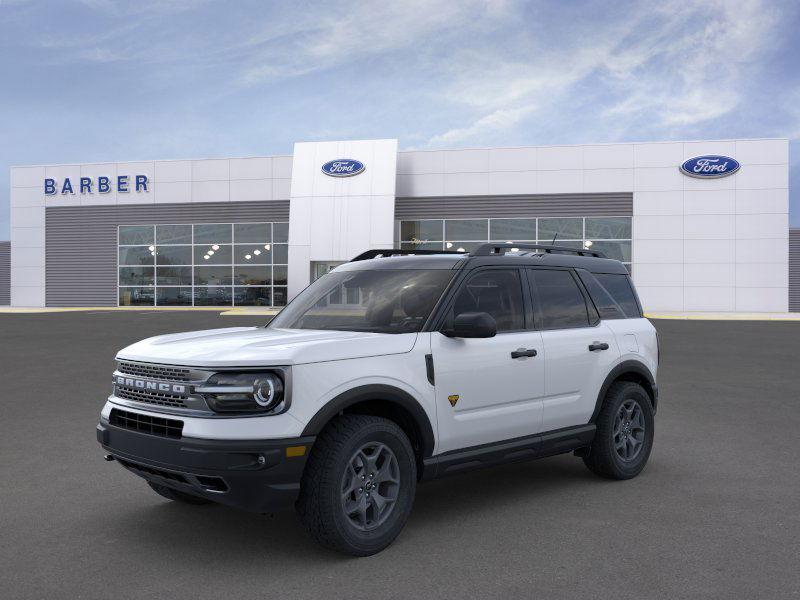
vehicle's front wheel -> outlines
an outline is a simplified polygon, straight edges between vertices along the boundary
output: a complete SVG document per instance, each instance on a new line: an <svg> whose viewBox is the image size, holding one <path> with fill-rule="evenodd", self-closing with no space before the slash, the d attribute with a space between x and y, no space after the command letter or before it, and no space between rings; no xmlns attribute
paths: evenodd
<svg viewBox="0 0 800 600"><path fill-rule="evenodd" d="M613 384L608 390L596 422L597 429L595 438L583 460L587 467L595 474L612 479L629 479L639 474L644 468L651 452L654 435L654 422L651 402L648 394L641 386L633 382L621 381Z"/></svg>
<svg viewBox="0 0 800 600"><path fill-rule="evenodd" d="M315 443L303 476L297 507L302 521L311 534L320 544L343 553L355 556L366 556L377 553L391 544L403 528L412 508L417 478L415 455L407 436L394 422L380 417L365 415L343 415L332 421L320 435Z"/></svg>
<svg viewBox="0 0 800 600"><path fill-rule="evenodd" d="M204 498L186 493L158 484L148 481L148 485L159 495L170 500L188 504L199 505L209 504L211 501Z"/></svg>

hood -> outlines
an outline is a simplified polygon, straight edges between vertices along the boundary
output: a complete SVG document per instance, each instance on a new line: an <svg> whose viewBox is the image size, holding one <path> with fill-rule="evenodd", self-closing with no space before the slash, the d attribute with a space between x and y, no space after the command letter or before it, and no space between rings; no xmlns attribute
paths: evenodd
<svg viewBox="0 0 800 600"><path fill-rule="evenodd" d="M259 327L235 327L165 335L149 338L128 346L117 354L118 359L186 366L205 367L273 366L311 363L409 352L413 347L418 334L386 334L340 331L284 329L275 329Z"/></svg>

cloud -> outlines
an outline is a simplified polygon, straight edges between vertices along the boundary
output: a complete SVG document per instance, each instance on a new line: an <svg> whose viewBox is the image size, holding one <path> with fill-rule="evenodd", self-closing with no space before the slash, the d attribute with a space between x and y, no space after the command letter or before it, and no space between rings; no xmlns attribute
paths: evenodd
<svg viewBox="0 0 800 600"><path fill-rule="evenodd" d="M442 145L453 145L474 138L491 131L507 129L515 125L534 111L534 106L525 106L520 108L510 109L499 109L479 119L467 127L451 129L441 134L433 136L429 141L429 145L433 146Z"/></svg>

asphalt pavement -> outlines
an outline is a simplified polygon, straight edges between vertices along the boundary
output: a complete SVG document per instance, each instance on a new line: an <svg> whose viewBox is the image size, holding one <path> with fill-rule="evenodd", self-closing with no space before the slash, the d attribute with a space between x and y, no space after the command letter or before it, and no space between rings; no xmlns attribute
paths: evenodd
<svg viewBox="0 0 800 600"><path fill-rule="evenodd" d="M551 598L579 599L800 598L800 469L797 462L800 425L800 323L655 321L662 342L661 397L654 449L648 466L638 478L625 482L608 482L589 474L580 460L568 455L499 467L421 485L408 526L392 546L376 556L360 559L343 557L318 547L309 539L292 512L263 517L218 506L189 506L168 502L118 465L104 462L93 429L108 391L116 350L140 338L161 333L262 323L265 317L222 317L210 312L98 312L0 316L0 597L7 598L307 599Z"/></svg>

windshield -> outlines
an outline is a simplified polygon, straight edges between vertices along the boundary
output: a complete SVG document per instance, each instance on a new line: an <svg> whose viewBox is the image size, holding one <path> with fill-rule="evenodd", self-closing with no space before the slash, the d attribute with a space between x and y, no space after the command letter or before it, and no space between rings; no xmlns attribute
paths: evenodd
<svg viewBox="0 0 800 600"><path fill-rule="evenodd" d="M308 287L273 319L269 326L275 328L359 331L381 333L411 333L420 331L454 273L450 270L359 270L327 273Z"/></svg>

